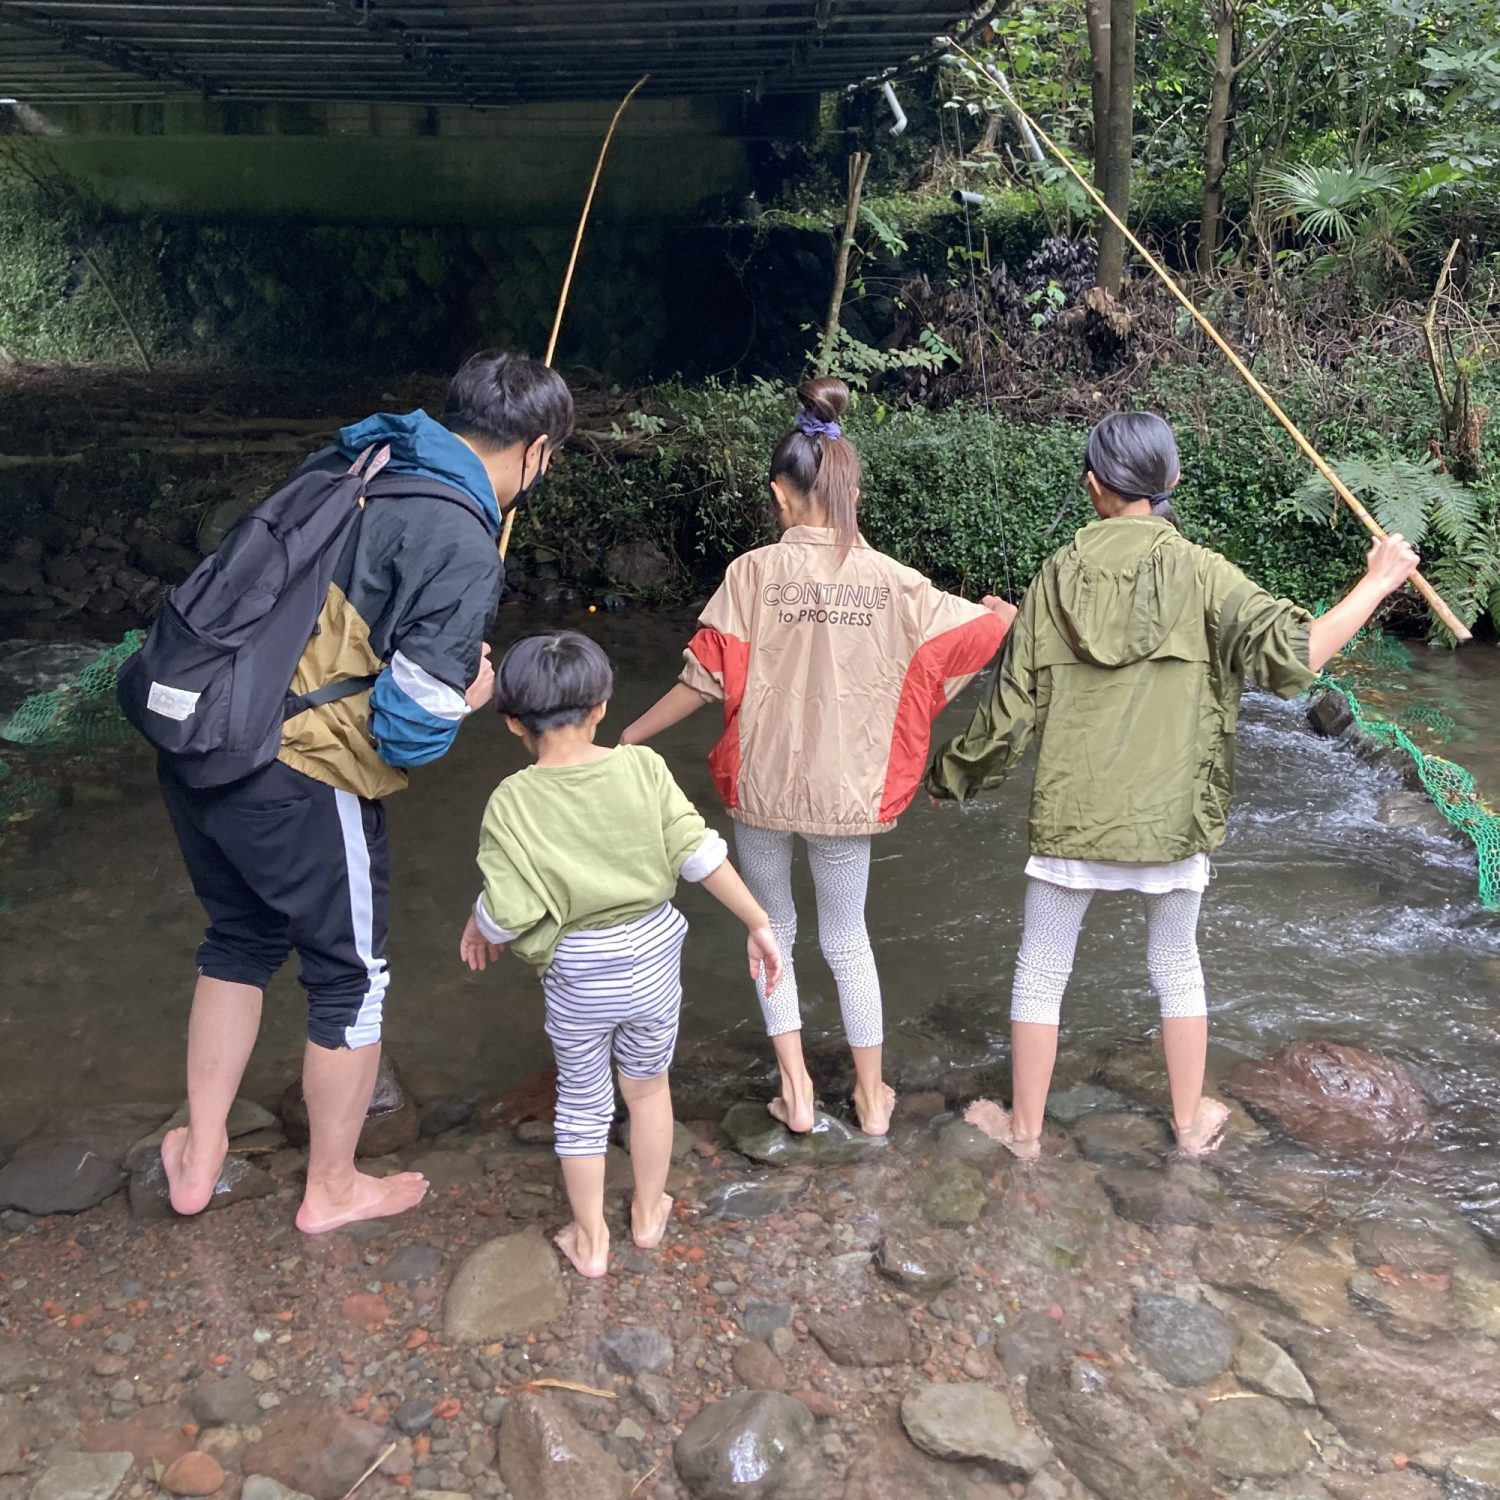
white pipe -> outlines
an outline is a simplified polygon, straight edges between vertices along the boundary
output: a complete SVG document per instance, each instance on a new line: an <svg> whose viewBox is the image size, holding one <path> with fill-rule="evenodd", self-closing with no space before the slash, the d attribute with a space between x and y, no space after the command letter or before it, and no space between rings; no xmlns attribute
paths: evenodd
<svg viewBox="0 0 1500 1500"><path fill-rule="evenodd" d="M1013 117L1025 144L1029 156L1035 165L1045 165L1046 159L1040 144L1026 119L1016 109L1013 93L1006 77L996 64L987 64L987 70L1000 87L1005 98L1012 107Z"/></svg>
<svg viewBox="0 0 1500 1500"><path fill-rule="evenodd" d="M894 117L894 122L889 129L889 133L895 136L900 136L906 131L908 124L908 119L897 97L892 83L888 81L882 86L882 91Z"/></svg>

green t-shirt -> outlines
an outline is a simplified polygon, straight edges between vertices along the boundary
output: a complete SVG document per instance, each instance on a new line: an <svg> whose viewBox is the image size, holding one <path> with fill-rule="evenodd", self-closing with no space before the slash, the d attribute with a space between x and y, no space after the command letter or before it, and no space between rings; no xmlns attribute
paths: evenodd
<svg viewBox="0 0 1500 1500"><path fill-rule="evenodd" d="M491 796L483 821L478 863L484 881L479 914L513 935L510 948L524 961L542 971L549 967L558 944L570 931L616 927L647 914L672 897L684 866L707 844L720 850L711 867L722 861L722 846L676 783L662 757L647 747L622 745L593 763L563 767L530 766L503 781Z"/></svg>

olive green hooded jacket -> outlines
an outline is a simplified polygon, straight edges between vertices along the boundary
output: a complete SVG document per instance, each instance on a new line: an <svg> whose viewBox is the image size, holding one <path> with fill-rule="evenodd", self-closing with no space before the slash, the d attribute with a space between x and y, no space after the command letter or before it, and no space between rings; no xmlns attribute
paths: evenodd
<svg viewBox="0 0 1500 1500"><path fill-rule="evenodd" d="M1017 766L1034 732L1040 741L1030 820L1030 846L1034 855L1128 862L1173 862L1222 844L1234 782L1234 737L1244 677L1288 699L1310 688L1308 612L1264 592L1226 559L1188 541L1163 518L1119 518L1089 524L1047 561L1027 592L988 693L965 734L939 748L926 779L933 796L961 801L998 784Z"/></svg>

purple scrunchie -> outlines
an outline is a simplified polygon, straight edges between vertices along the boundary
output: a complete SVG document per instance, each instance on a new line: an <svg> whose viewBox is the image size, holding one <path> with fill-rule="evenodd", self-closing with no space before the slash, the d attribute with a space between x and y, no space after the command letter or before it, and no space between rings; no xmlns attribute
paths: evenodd
<svg viewBox="0 0 1500 1500"><path fill-rule="evenodd" d="M842 435L842 427L836 422L823 422L805 407L800 407L797 413L794 424L796 430L808 436L824 436L832 440L838 440Z"/></svg>

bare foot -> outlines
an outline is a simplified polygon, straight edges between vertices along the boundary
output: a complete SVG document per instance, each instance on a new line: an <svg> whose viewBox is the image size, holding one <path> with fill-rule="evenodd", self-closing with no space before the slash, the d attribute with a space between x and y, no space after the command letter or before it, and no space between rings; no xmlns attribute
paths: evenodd
<svg viewBox="0 0 1500 1500"><path fill-rule="evenodd" d="M674 1201L670 1195L663 1193L652 1211L643 1213L638 1203L632 1205L632 1220L633 1240L637 1247L648 1250L657 1248L661 1243L668 1225Z"/></svg>
<svg viewBox="0 0 1500 1500"><path fill-rule="evenodd" d="M228 1133L223 1134L219 1142L200 1152L187 1127L181 1127L168 1133L163 1140L160 1149L173 1209L180 1214L192 1215L202 1212L210 1202L221 1173L228 1150Z"/></svg>
<svg viewBox="0 0 1500 1500"><path fill-rule="evenodd" d="M607 1228L603 1234L602 1243L598 1246L591 1245L584 1237L579 1225L575 1222L568 1225L553 1238L555 1242L578 1272L585 1277L593 1279L601 1278L607 1273L609 1238Z"/></svg>
<svg viewBox="0 0 1500 1500"><path fill-rule="evenodd" d="M427 1180L420 1173L408 1172L380 1178L361 1173L354 1173L352 1186L347 1194L336 1199L325 1190L309 1187L296 1217L296 1227L306 1234L322 1234L353 1223L403 1213L420 1203L428 1190Z"/></svg>
<svg viewBox="0 0 1500 1500"><path fill-rule="evenodd" d="M768 1112L795 1134L811 1131L815 1122L815 1102L812 1082L809 1074L803 1073L799 1079L789 1079L782 1074L782 1095L768 1104Z"/></svg>
<svg viewBox="0 0 1500 1500"><path fill-rule="evenodd" d="M1177 1130L1177 1151L1183 1157L1201 1157L1219 1149L1229 1118L1229 1110L1221 1101L1208 1097L1203 1097L1191 1128Z"/></svg>
<svg viewBox="0 0 1500 1500"><path fill-rule="evenodd" d="M981 1098L970 1105L963 1117L966 1122L990 1138L998 1142L1019 1159L1031 1161L1040 1157L1040 1139L1020 1139L1015 1133L1011 1114L993 1101Z"/></svg>
<svg viewBox="0 0 1500 1500"><path fill-rule="evenodd" d="M857 1088L853 1097L861 1131L868 1135L879 1137L887 1134L896 1099L895 1091L890 1085L882 1083L880 1095L873 1101L865 1098Z"/></svg>

